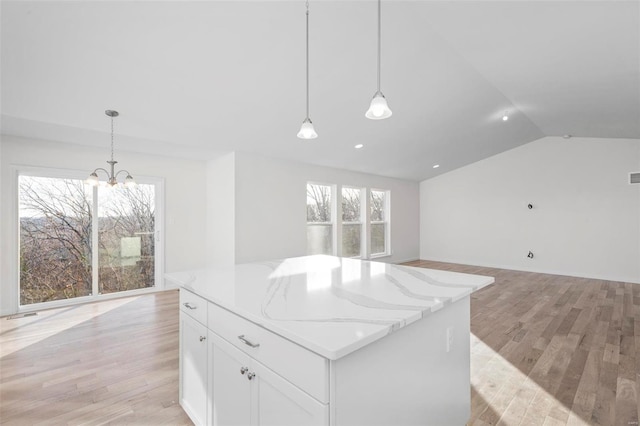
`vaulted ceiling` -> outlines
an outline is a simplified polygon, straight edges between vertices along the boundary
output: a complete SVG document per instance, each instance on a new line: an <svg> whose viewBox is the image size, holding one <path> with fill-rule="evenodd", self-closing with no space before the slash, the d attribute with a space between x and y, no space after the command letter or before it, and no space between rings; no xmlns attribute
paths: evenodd
<svg viewBox="0 0 640 426"><path fill-rule="evenodd" d="M382 1L382 89L394 113L388 120L370 121L363 116L376 89L376 1L310 1L310 53L311 117L320 137L308 142L295 137L305 114L305 1L262 1L157 1L132 2L2 1L1 8L2 133L109 148L109 122L103 110L116 108L122 115L116 120L116 149L203 159L222 152L239 151L407 179L422 180L548 135L566 135L613 138L640 138L640 1ZM511 118L505 122L500 119L506 110Z"/></svg>

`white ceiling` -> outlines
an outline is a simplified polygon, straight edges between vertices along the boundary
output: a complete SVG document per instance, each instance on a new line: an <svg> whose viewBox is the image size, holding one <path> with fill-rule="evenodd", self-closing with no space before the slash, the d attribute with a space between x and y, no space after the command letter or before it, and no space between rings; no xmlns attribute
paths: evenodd
<svg viewBox="0 0 640 426"><path fill-rule="evenodd" d="M425 179L545 136L560 135L617 138L640 138L640 1L383 1L382 88L394 113L389 120L372 121L363 117L376 88L376 1L311 1L311 117L320 137L310 142L295 138L305 114L304 55L304 1L160 1L130 2L2 1L2 133L100 146L108 150L109 121L103 110L116 109L122 114L116 120L116 148L198 159L233 150L413 180ZM509 122L500 120L505 109L511 113ZM359 151L352 147L359 142L366 146Z"/></svg>

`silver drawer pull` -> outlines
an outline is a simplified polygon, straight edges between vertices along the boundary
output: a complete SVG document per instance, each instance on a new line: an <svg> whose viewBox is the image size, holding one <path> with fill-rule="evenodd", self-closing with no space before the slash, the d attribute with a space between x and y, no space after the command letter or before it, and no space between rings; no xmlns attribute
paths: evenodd
<svg viewBox="0 0 640 426"><path fill-rule="evenodd" d="M200 336L199 339L200 342L204 341L205 339L206 341L206 337L204 336Z"/></svg>
<svg viewBox="0 0 640 426"><path fill-rule="evenodd" d="M243 366L244 367L241 367L240 371L241 375L243 375L248 372L249 369L248 368Z"/></svg>
<svg viewBox="0 0 640 426"><path fill-rule="evenodd" d="M247 345L253 348L257 348L261 345L258 343L254 343L249 340L245 338L245 335L240 335L239 334L238 339Z"/></svg>
<svg viewBox="0 0 640 426"><path fill-rule="evenodd" d="M251 372L250 371L247 375L248 380L250 380L250 381L255 378L255 373Z"/></svg>
<svg viewBox="0 0 640 426"><path fill-rule="evenodd" d="M184 306L189 309L193 310L197 309L197 307L192 305L188 302L184 303L183 302L183 306Z"/></svg>

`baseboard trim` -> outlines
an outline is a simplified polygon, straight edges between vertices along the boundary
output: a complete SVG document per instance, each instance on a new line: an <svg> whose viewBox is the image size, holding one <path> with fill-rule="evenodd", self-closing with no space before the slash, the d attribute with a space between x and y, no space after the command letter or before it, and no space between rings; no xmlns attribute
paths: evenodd
<svg viewBox="0 0 640 426"><path fill-rule="evenodd" d="M524 272L528 272L562 276L611 281L625 283L640 284L640 278L592 275L587 275L579 273L554 270L545 270L537 268L526 268L519 266L489 263L470 262L457 259L451 259L431 257L418 259L422 260L446 263L450 263L463 265L483 267L501 269Z"/></svg>

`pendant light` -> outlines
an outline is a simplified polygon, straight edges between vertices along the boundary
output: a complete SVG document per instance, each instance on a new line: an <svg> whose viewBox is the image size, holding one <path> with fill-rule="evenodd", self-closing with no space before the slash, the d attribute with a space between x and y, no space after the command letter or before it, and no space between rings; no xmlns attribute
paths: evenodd
<svg viewBox="0 0 640 426"><path fill-rule="evenodd" d="M119 112L112 110L106 110L105 114L111 118L111 160L106 162L110 165L110 171L103 168L96 168L85 181L88 185L95 186L99 185L99 179L97 174L98 170L104 172L107 176L107 184L112 187L118 184L117 177L120 173L126 173L124 184L126 187L135 186L136 184L133 178L129 172L125 170L121 170L115 173L115 166L118 162L114 160L114 126L113 119L119 116Z"/></svg>
<svg viewBox="0 0 640 426"><path fill-rule="evenodd" d="M385 119L391 116L392 112L388 106L385 96L382 93L380 87L381 51L381 0L378 0L378 43L377 76L377 90L370 104L370 106L365 115L367 118L375 120Z"/></svg>
<svg viewBox="0 0 640 426"><path fill-rule="evenodd" d="M298 138L305 139L314 139L318 136L309 117L309 1L307 0L306 3L306 117L302 124L301 128L297 135Z"/></svg>

